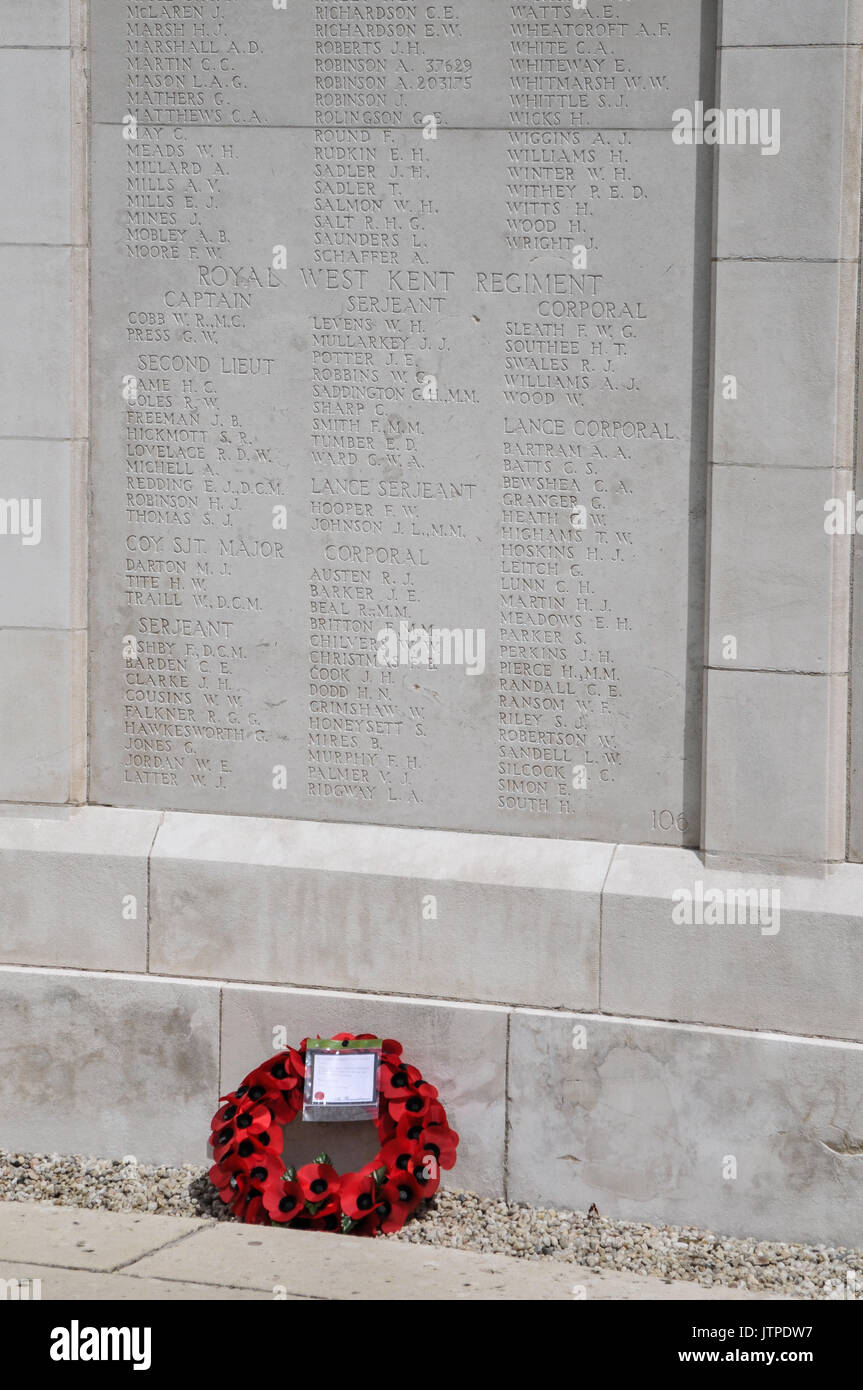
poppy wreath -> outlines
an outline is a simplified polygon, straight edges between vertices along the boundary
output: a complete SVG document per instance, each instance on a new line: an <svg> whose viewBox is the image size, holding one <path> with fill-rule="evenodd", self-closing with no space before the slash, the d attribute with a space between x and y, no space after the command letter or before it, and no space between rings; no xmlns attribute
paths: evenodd
<svg viewBox="0 0 863 1390"><path fill-rule="evenodd" d="M423 1079L418 1069L402 1061L402 1044L385 1038L378 1071L380 1107L375 1123L381 1145L378 1154L360 1170L339 1176L324 1152L299 1169L284 1165L284 1131L302 1109L307 1038L297 1048L283 1050L253 1070L236 1090L225 1097L212 1122L211 1143L215 1162L208 1176L234 1217L247 1223L291 1225L296 1229L321 1229L369 1236L397 1231L423 1200L432 1197L439 1187L441 1170L454 1167L459 1136L450 1127L435 1087ZM341 1042L374 1040L375 1035L337 1034L333 1038Z"/></svg>

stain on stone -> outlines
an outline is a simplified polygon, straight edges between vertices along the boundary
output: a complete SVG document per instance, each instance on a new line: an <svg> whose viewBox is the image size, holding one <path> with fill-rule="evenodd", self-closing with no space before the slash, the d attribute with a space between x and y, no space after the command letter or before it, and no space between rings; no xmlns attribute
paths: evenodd
<svg viewBox="0 0 863 1390"><path fill-rule="evenodd" d="M845 1134L838 1140L833 1142L823 1139L819 1139L819 1143L830 1152L842 1157L863 1157L863 1139L855 1139Z"/></svg>

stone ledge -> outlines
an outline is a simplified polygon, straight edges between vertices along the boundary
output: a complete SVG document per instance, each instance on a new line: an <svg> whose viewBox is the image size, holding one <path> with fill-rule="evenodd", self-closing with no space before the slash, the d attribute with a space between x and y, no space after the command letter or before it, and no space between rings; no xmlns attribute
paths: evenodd
<svg viewBox="0 0 863 1390"><path fill-rule="evenodd" d="M265 982L554 1007L590 1007L598 1004L600 893L614 851L611 845L462 833L169 813L158 833L151 861L151 966L161 972Z"/></svg>
<svg viewBox="0 0 863 1390"><path fill-rule="evenodd" d="M30 807L0 805L0 869L5 887L0 910L0 962L12 965L137 972L209 982L336 990L513 1007L605 1011L637 1017L863 1041L859 996L863 970L863 865L843 864L817 870L802 863L782 874L761 863L731 871L709 865L693 850L505 837L90 807ZM780 891L780 932L749 925L675 925L672 893L700 882L708 888ZM125 899L135 897L137 917L124 916ZM434 898L438 917L423 917Z"/></svg>
<svg viewBox="0 0 863 1390"><path fill-rule="evenodd" d="M707 867L699 855L685 850L621 846L617 850L603 896L601 1009L624 1015L863 1041L863 866L842 863L823 879L748 872L727 872ZM704 893L720 890L719 916L739 916L729 892L764 891L778 894L778 932L773 922L708 924L696 910L690 923L673 921L674 893L681 889L695 895L700 882ZM763 900L769 913L775 899Z"/></svg>

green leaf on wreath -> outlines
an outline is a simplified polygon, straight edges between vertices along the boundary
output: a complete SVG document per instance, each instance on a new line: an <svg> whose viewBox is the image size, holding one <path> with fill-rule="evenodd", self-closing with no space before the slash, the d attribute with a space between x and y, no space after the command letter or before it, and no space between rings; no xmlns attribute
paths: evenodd
<svg viewBox="0 0 863 1390"><path fill-rule="evenodd" d="M325 1166L331 1166L331 1160L328 1154L324 1153L321 1153L313 1159L313 1163Z"/></svg>

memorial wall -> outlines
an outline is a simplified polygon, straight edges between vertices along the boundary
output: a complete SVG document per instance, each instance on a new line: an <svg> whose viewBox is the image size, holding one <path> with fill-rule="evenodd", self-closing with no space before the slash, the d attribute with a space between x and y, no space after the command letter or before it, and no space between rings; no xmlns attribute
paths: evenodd
<svg viewBox="0 0 863 1390"><path fill-rule="evenodd" d="M0 151L8 195L0 211L0 844L0 1102L5 1149L203 1164L214 1100L286 1041L360 1031L401 1040L460 1133L457 1185L501 1199L766 1238L863 1245L863 863L863 611L856 494L863 3L846 0L60 0L0 0Z"/></svg>
<svg viewBox="0 0 863 1390"><path fill-rule="evenodd" d="M698 843L710 193L695 149L670 144L671 113L699 96L704 40L701 4L594 5L588 16L566 3L295 3L280 8L238 0L177 4L99 0L92 6L92 271L91 800L106 804L664 844Z"/></svg>

